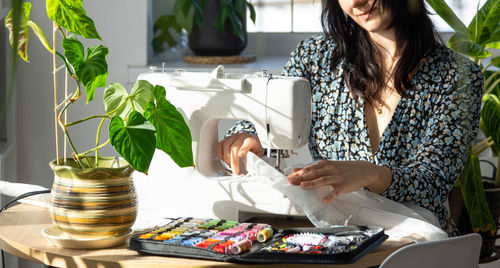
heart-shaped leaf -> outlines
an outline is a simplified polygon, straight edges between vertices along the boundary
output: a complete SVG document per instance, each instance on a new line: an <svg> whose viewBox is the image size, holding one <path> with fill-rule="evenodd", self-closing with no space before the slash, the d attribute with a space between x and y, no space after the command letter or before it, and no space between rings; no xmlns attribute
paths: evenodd
<svg viewBox="0 0 500 268"><path fill-rule="evenodd" d="M140 113L133 111L128 119L126 127L123 120L118 116L114 116L111 121L109 127L109 132L111 144L124 159L136 170L147 174L155 149L156 141L154 128Z"/></svg>
<svg viewBox="0 0 500 268"><path fill-rule="evenodd" d="M77 34L83 36L84 38L91 39L89 38L101 39L95 27L93 20L88 17L84 8L83 9L82 0L46 0L46 6L47 14L50 19L60 26L66 28L69 32Z"/></svg>
<svg viewBox="0 0 500 268"><path fill-rule="evenodd" d="M156 127L157 141L156 147L169 154L173 161L181 167L185 167L194 166L193 162L192 145L192 139L190 131L182 116L172 104L165 99L165 89L161 86L155 86L154 93L156 104L152 101L146 106L145 117Z"/></svg>
<svg viewBox="0 0 500 268"><path fill-rule="evenodd" d="M106 113L111 116L119 116L123 119L127 118L130 112L134 110L143 113L145 109L146 104L154 100L153 91L153 86L148 82L144 80L139 80L135 83L130 96L124 87L118 83L113 83L104 90L103 101Z"/></svg>
<svg viewBox="0 0 500 268"><path fill-rule="evenodd" d="M108 49L102 45L93 46L88 48L86 58L84 55L83 46L75 35L71 35L67 38L63 38L62 45L64 49L64 53L69 62L73 67L75 71L75 74L80 81L84 84L87 96L87 103L93 100L95 93L95 88L106 86L107 68L106 57L108 53Z"/></svg>

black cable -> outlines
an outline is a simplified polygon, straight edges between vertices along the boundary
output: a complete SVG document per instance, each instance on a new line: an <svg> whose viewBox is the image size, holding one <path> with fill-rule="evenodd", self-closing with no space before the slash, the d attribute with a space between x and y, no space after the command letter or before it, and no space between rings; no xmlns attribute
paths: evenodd
<svg viewBox="0 0 500 268"><path fill-rule="evenodd" d="M0 209L0 213L7 209L10 205L19 200L30 196L47 193L50 193L50 190L42 190L40 191L36 191L25 193L16 197L10 201Z"/></svg>
<svg viewBox="0 0 500 268"><path fill-rule="evenodd" d="M25 193L16 197L10 201L0 209L0 213L4 211L12 204L19 200L30 196L47 193L50 193L50 190L43 190L39 191L36 191ZM2 250L0 250L2 259L2 268L4 268L6 267L4 251Z"/></svg>

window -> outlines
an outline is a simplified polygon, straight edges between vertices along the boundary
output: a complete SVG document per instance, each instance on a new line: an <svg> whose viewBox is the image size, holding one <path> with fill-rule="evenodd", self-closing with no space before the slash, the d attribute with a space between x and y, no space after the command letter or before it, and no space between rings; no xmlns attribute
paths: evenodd
<svg viewBox="0 0 500 268"><path fill-rule="evenodd" d="M283 33L298 32L322 32L320 19L321 11L321 0L252 0L256 10L257 16L255 25L248 19L247 23L249 32L279 32ZM471 20L476 11L479 0L444 0L461 20L467 25ZM443 32L449 32L454 31L429 7L429 11L438 31ZM486 1L482 0L481 5Z"/></svg>
<svg viewBox="0 0 500 268"><path fill-rule="evenodd" d="M318 32L322 31L320 19L321 11L321 0L253 0L252 2L255 7L257 16L255 25L250 19L248 19L247 26L249 32Z"/></svg>

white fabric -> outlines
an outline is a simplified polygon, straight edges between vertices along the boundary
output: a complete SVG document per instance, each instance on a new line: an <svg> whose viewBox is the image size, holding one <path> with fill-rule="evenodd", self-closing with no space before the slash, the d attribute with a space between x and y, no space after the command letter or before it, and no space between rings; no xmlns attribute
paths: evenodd
<svg viewBox="0 0 500 268"><path fill-rule="evenodd" d="M321 203L321 198L327 194L331 188L327 186L314 189L305 189L287 182L287 177L272 167L252 153L248 153L246 168L250 177L259 177L288 197L292 202L301 207L311 222L318 227L328 227L334 225L350 224L355 225L376 225L384 227L391 238L414 237L415 239L436 240L447 238L447 234L437 226L437 220L430 212L421 208L416 209L412 206L406 206L383 197L377 194L361 189L357 191L342 195L335 200L327 204Z"/></svg>

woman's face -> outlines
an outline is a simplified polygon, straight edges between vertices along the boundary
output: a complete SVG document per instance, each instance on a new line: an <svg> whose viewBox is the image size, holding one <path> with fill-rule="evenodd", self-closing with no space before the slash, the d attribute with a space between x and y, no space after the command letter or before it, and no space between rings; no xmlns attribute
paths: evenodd
<svg viewBox="0 0 500 268"><path fill-rule="evenodd" d="M371 33L380 33L387 30L392 21L392 17L389 11L384 9L379 0L373 5L376 0L338 0L340 6L344 13L351 17L354 21L368 32Z"/></svg>

